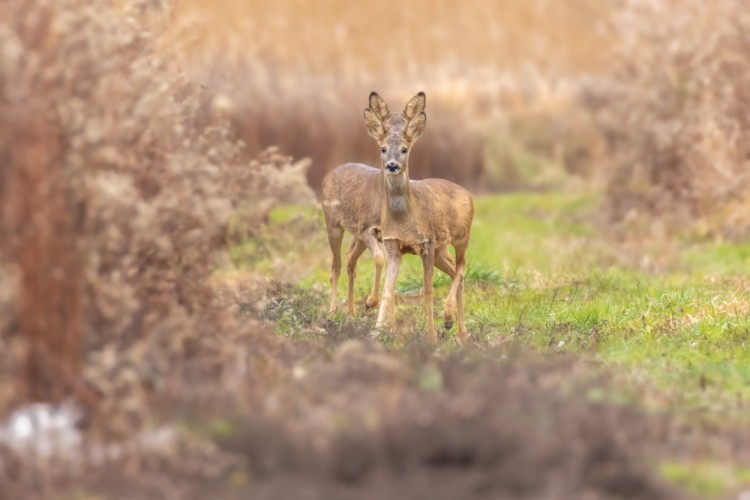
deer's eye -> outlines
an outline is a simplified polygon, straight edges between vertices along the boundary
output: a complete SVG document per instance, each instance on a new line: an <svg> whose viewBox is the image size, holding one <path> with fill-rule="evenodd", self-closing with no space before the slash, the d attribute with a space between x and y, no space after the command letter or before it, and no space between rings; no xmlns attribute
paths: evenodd
<svg viewBox="0 0 750 500"><path fill-rule="evenodd" d="M387 152L387 148L386 147L382 147L381 149L381 153L385 154Z"/></svg>
<svg viewBox="0 0 750 500"><path fill-rule="evenodd" d="M408 152L408 148L406 147L402 147L401 149L401 153L404 154L406 154Z"/></svg>

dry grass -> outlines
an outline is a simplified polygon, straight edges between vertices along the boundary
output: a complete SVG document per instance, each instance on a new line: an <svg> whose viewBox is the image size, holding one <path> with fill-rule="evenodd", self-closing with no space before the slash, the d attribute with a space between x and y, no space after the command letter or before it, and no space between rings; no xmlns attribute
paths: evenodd
<svg viewBox="0 0 750 500"><path fill-rule="evenodd" d="M258 151L272 143L296 157L308 156L314 161L307 177L315 187L326 172L344 161L378 162L377 149L364 131L362 115L368 93L376 89L391 102L404 102L419 89L427 92L429 129L413 158L413 174L417 177L443 176L479 190L546 181L547 170L586 172L596 158L600 141L590 133L590 117L577 112L579 83L572 74L581 71L601 72L609 66L611 41L598 25L612 8L608 3L586 0L562 3L537 0L526 2L465 2L459 7L448 1L402 3L391 0L356 4L335 0L313 4L297 1L240 3L219 1L208 8L201 2L185 2L175 14L176 24L187 23L194 36L186 65L211 90L221 94L250 151ZM174 37L166 36L168 47Z"/></svg>
<svg viewBox="0 0 750 500"><path fill-rule="evenodd" d="M209 7L199 0L189 0L182 3L176 15L193 24L197 41L192 51L203 67L219 54L228 58L229 62L262 61L272 70L277 67L292 68L312 74L330 75L345 81L374 79L402 81L429 73L441 72L447 77L451 72L474 67L518 67L528 64L563 67L578 70L600 70L607 62L607 34L595 25L612 7L610 3L581 0L561 4L547 0L515 1L510 2L471 0L459 6L446 0L420 0L406 4L392 0L381 0L356 4L342 0L325 0L314 5L300 0L286 0L279 2L264 0L246 4L225 0L214 2Z"/></svg>

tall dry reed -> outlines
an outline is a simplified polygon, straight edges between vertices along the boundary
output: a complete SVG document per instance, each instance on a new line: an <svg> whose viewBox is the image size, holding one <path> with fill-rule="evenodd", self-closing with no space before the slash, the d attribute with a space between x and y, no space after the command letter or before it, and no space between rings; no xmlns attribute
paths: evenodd
<svg viewBox="0 0 750 500"><path fill-rule="evenodd" d="M190 42L186 67L212 91L225 94L228 112L252 152L274 143L294 156L313 159L307 178L314 187L336 165L349 161L377 163L377 148L364 131L362 116L369 92L375 89L391 102L405 101L420 89L427 93L428 128L411 160L414 177L444 177L478 190L517 187L535 183L549 167L576 173L590 171L600 143L589 146L591 120L578 110L576 79L569 76L580 71L601 72L608 68L611 40L596 25L611 13L613 3L585 0L560 3L543 0L516 2L471 0L459 6L447 0L408 2L390 0L356 4L340 0L311 3L287 0L276 2L261 1L250 4L222 1L208 5L195 1L184 2L175 14L176 25L187 24L194 37ZM176 37L165 36L167 46Z"/></svg>

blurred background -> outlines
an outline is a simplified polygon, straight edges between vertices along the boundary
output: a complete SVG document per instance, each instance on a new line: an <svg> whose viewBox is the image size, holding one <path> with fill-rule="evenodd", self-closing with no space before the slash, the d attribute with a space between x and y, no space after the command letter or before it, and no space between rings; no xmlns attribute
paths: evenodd
<svg viewBox="0 0 750 500"><path fill-rule="evenodd" d="M469 187L475 194L593 192L592 232L628 247L652 240L744 241L750 229L750 150L746 139L750 122L750 13L741 0L505 0L489 1L213 0L62 0L54 2L3 0L0 11L0 421L28 403L76 402L78 425L90 439L129 444L130 448L97 448L102 463L123 459L131 473L165 467L173 477L189 477L209 462L230 479L238 466L193 441L164 450L138 440L158 422L197 420L212 407L243 415L259 405L271 388L296 379L299 360L330 358L331 345L319 346L303 335L279 338L266 312L296 274L284 267L287 260L312 268L327 257L322 225L301 225L288 247L307 242L318 246L301 257L263 242L278 207L291 203L314 205L322 176L344 161L378 164L377 146L366 133L361 115L374 89L396 110L418 91L427 93L428 126L411 159L411 178L442 177ZM15 446L9 428L0 428L0 498L22 498L40 477L49 478L51 458L29 465ZM80 471L68 456L54 478L73 477ZM240 245L247 262L240 275L229 273ZM409 354L407 365L422 368L429 355ZM305 297L313 304L325 291L308 286ZM265 252L273 257L265 268L251 259ZM280 451L273 466L283 470L289 458ZM210 432L222 434L224 420L212 420ZM366 335L346 322L347 335ZM250 440L262 446L263 426ZM315 331L332 327L320 319Z"/></svg>
<svg viewBox="0 0 750 500"><path fill-rule="evenodd" d="M368 2L364 4L329 0L312 5L305 2L215 2L185 1L171 11L170 33L161 42L185 58L185 70L215 96L214 106L226 110L251 155L274 143L286 154L313 160L306 177L314 189L328 170L345 161L377 162L376 149L362 129L361 113L370 90L376 90L397 107L420 89L427 93L430 132L421 141L411 163L414 178L437 176L460 182L479 192L560 186L572 178L608 186L607 208L614 222L634 221L644 213L669 219L665 224L641 219L636 225L658 225L656 229L697 224L700 232L738 237L748 230L746 156L744 144L747 56L741 45L746 20L736 1L722 1L709 9L699 2L592 0L463 3L460 8L450 2Z"/></svg>
<svg viewBox="0 0 750 500"><path fill-rule="evenodd" d="M220 2L207 9L199 2L185 2L174 15L192 27L186 30L195 37L186 52L191 73L233 103L233 119L252 152L274 143L294 156L308 156L314 161L307 177L314 187L333 166L350 160L376 162L376 149L362 129L362 113L369 92L376 89L397 107L422 88L429 98L430 129L412 163L415 177L442 176L482 190L506 189L543 182L567 170L588 174L602 144L580 109L587 75L603 76L615 66L615 33L610 25L614 3L579 0L566 4L537 0L529 2L469 2L458 7L450 2L377 2L361 4L328 0L314 5L303 2Z"/></svg>

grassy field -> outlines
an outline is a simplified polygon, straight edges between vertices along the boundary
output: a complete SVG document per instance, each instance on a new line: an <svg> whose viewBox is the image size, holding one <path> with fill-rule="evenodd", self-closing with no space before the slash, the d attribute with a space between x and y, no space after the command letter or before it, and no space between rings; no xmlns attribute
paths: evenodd
<svg viewBox="0 0 750 500"><path fill-rule="evenodd" d="M618 389L612 393L589 395L643 408L666 419L675 428L692 429L678 444L655 452L661 475L694 493L711 498L734 490L747 483L749 470L739 466L739 456L730 451L733 431L749 423L745 409L750 397L750 355L748 348L750 305L747 299L748 280L743 274L750 258L750 245L687 240L642 244L635 249L604 235L599 215L600 198L595 192L518 193L477 197L467 280L467 325L476 347L489 350L498 347L509 353L519 348L549 355L567 353L602 366L616 375ZM277 321L277 334L298 337L325 335L329 253L321 216L315 207L285 207L277 209L261 235L233 249L235 263L249 262L278 276L294 276L298 286L270 299L265 315ZM423 328L420 261L407 255L399 280L398 327L381 339L389 350L402 350ZM333 322L372 325L376 312L366 312L363 303L373 279L372 261L367 253L359 262L356 284L357 318L349 319L339 312ZM443 336L436 352L446 355L458 348L452 331ZM437 301L447 294L449 283L445 275L436 279ZM346 276L340 280L339 301L343 306Z"/></svg>

